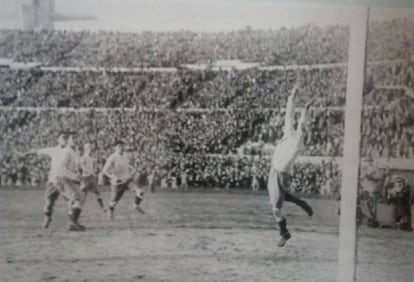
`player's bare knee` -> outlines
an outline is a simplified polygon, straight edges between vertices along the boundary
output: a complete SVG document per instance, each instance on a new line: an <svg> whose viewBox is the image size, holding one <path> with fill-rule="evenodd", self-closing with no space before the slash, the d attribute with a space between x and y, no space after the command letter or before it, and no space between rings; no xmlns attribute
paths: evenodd
<svg viewBox="0 0 414 282"><path fill-rule="evenodd" d="M82 209L80 208L82 208L82 204L80 200L75 200L74 202L73 200L72 208Z"/></svg>
<svg viewBox="0 0 414 282"><path fill-rule="evenodd" d="M108 204L108 205L110 208L114 208L116 206L117 202L115 201L110 201Z"/></svg>
<svg viewBox="0 0 414 282"><path fill-rule="evenodd" d="M144 191L139 189L136 189L135 191L136 197L140 198L141 199L142 199L144 195Z"/></svg>

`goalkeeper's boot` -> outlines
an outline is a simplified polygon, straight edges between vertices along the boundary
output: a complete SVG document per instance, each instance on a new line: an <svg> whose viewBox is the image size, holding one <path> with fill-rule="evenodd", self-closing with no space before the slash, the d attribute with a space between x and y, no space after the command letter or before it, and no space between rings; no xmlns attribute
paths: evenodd
<svg viewBox="0 0 414 282"><path fill-rule="evenodd" d="M278 247L283 247L286 243L291 237L291 236L290 232L286 232L281 238L278 244Z"/></svg>
<svg viewBox="0 0 414 282"><path fill-rule="evenodd" d="M286 225L287 223L286 219L284 218L279 222L280 234L281 238L278 244L279 247L283 247L286 243L291 237L291 235L288 230Z"/></svg>

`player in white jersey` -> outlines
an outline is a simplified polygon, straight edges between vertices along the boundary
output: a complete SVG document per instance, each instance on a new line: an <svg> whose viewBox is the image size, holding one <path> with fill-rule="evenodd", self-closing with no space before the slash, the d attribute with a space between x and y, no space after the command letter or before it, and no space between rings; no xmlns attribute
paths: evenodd
<svg viewBox="0 0 414 282"><path fill-rule="evenodd" d="M22 155L36 154L42 156L48 156L51 160L50 164L50 168L48 176L48 180L45 192L45 200L44 213L45 217L43 223L43 228L48 228L52 219L53 208L55 203L59 196L59 191L57 187L57 181L56 174L57 176L58 165L62 160L63 156L63 152L67 144L67 140L68 138L67 133L62 131L58 135L58 145L53 147L49 147L45 148L32 150Z"/></svg>
<svg viewBox="0 0 414 282"><path fill-rule="evenodd" d="M106 211L103 202L102 198L97 186L97 176L96 172L97 172L96 162L92 154L92 147L90 142L84 144L84 151L82 157L80 158L81 178L81 182L80 189L83 194L82 205L83 206L85 202L86 198L88 192L91 192L95 194L99 205L101 209L105 212Z"/></svg>
<svg viewBox="0 0 414 282"><path fill-rule="evenodd" d="M291 165L298 155L303 144L303 133L306 116L307 111L314 101L309 102L301 112L296 131L294 128L295 114L295 99L298 89L296 85L288 99L286 109L283 136L276 146L265 144L274 148L268 182L268 190L273 214L279 226L281 239L278 245L282 248L286 242L292 237L287 228L286 219L282 213L283 202L286 201L294 203L302 208L309 216L313 216L313 211L306 201L299 199L288 192L290 179L289 170ZM265 145L261 144L262 148Z"/></svg>
<svg viewBox="0 0 414 282"><path fill-rule="evenodd" d="M115 152L108 157L102 171L105 176L109 178L111 185L111 198L108 205L109 205L108 212L110 218L113 218L113 214L115 206L119 201L126 190L134 190L135 194L135 209L139 212L144 213L140 206L143 198L144 192L142 189L140 189L135 181L131 172L133 170L130 164L128 156L124 149L125 142L122 140L116 142L115 147Z"/></svg>
<svg viewBox="0 0 414 282"><path fill-rule="evenodd" d="M57 187L64 198L68 202L69 208L69 231L82 231L86 228L78 222L82 207L83 195L80 190L80 183L81 179L80 170L80 158L79 154L76 150L76 138L75 133L69 133L68 144L62 153L62 161L58 164L58 168L56 173L57 183Z"/></svg>

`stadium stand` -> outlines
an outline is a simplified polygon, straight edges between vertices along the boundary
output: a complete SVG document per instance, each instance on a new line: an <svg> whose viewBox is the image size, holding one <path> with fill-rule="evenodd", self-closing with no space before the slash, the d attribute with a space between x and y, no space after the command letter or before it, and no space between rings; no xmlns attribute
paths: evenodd
<svg viewBox="0 0 414 282"><path fill-rule="evenodd" d="M339 192L340 166L334 159L342 155L343 139L346 73L348 30L340 26L323 27L308 26L299 28L264 31L247 30L227 33L143 33L139 34L72 32L57 31L27 32L6 30L0 31L0 56L22 62L41 62L43 67L24 69L0 68L0 113L0 151L0 179L2 184L38 183L44 181L48 161L39 157L19 158L13 152L54 145L53 135L61 128L78 129L82 141L94 141L100 165L110 152L113 141L120 136L128 136L136 166L145 175L156 169L171 187L179 186L184 182L190 187L250 189L256 185L262 188L266 182L269 160L262 157L260 152L244 152L244 156L237 156L240 146L248 141L275 142L282 137L283 111L289 91L299 74L301 83L299 106L303 106L310 98L317 97L317 102L308 119L304 156L310 158L320 157L323 161L314 162L306 161L297 163L292 170L292 190L299 193L333 195ZM375 22L369 31L377 34L370 39L368 57L372 62L369 66L375 88L364 96L361 155L366 157L414 158L414 111L408 89L412 89L413 62L409 55L411 49L404 42L414 35L393 31L400 26L411 26L412 22L402 20L391 25ZM242 70L211 69L208 65L215 61L236 59L246 62L258 62L260 67ZM183 64L207 64L206 69L191 70ZM398 50L386 43L391 40L400 42ZM306 65L299 71L294 69L299 65ZM148 67L175 69L153 69Z"/></svg>

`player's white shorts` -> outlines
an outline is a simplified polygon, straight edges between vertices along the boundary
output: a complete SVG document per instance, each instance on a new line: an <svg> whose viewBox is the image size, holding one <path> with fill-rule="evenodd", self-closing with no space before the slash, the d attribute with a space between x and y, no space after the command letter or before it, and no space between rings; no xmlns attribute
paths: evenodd
<svg viewBox="0 0 414 282"><path fill-rule="evenodd" d="M273 209L281 209L283 204L285 192L288 189L290 177L288 173L284 172L280 172L275 170L271 170L269 174L268 183L268 191L270 199L271 204Z"/></svg>

